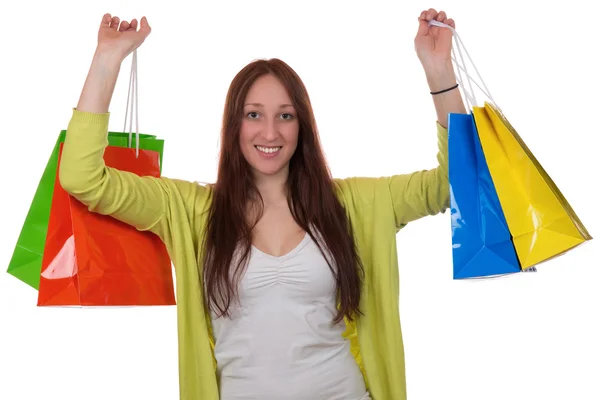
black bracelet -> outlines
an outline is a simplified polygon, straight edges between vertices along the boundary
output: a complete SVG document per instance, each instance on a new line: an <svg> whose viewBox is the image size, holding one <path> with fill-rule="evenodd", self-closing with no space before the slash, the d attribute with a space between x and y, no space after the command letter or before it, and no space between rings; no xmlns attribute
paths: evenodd
<svg viewBox="0 0 600 400"><path fill-rule="evenodd" d="M452 90L458 88L459 84L458 83L453 86L443 90L435 92L430 92L431 95L435 95L447 92Z"/></svg>

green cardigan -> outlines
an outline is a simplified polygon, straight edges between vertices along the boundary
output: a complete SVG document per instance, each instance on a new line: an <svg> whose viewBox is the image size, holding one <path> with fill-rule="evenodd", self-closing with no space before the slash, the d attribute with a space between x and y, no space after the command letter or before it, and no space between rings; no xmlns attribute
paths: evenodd
<svg viewBox="0 0 600 400"><path fill-rule="evenodd" d="M112 216L141 230L154 232L163 240L168 249L175 267L176 281L179 357L180 400L219 400L209 314L204 306L199 263L202 258L201 239L211 192L207 186L176 179L144 177L106 167L103 160L103 152L108 143L107 138L109 115L81 112L75 109L68 126L58 178L66 191L83 203L93 212ZM447 130L437 123L439 167L432 169L388 177L335 179L336 190L352 222L359 252L365 268L365 280L360 308L364 315L348 326L345 336L351 341L351 348L374 400L406 400L404 352L399 312L399 284L396 233L409 222L425 216L444 212L449 205L449 191L447 167Z"/></svg>

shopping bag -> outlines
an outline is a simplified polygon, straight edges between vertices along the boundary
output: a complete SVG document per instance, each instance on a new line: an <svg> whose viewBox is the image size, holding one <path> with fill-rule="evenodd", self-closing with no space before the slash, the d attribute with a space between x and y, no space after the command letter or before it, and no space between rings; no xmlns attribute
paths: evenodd
<svg viewBox="0 0 600 400"><path fill-rule="evenodd" d="M522 271L536 271L535 265L549 260L570 250L592 238L564 196L496 104L455 29L446 24L433 20L428 24L451 30L453 35L452 59L456 67L456 78L463 92L467 106L474 118L476 130L492 181L511 236L520 267ZM477 106L473 85L477 86L489 100L484 102L484 107ZM464 55L468 58L479 78L481 87L467 71ZM464 73L466 80L461 79Z"/></svg>
<svg viewBox="0 0 600 400"><path fill-rule="evenodd" d="M506 221L484 157L472 114L450 113L448 123L448 152L453 264L453 279L492 277L521 272L520 266Z"/></svg>
<svg viewBox="0 0 600 400"><path fill-rule="evenodd" d="M175 305L171 266L171 262L165 246L158 236L150 232L142 232L111 217L89 211L87 207L70 195L62 188L58 179L59 160L42 263L38 296L38 306L126 306L149 305ZM134 148L108 146L104 152L105 165L121 170L132 172L140 176L160 176L160 152L140 149L138 157ZM63 151L60 144L59 154Z"/></svg>
<svg viewBox="0 0 600 400"><path fill-rule="evenodd" d="M499 108L489 102L485 102L483 107L474 107L473 112L484 153L505 215L522 268L526 269L565 253L587 241L593 239L567 200Z"/></svg>
<svg viewBox="0 0 600 400"><path fill-rule="evenodd" d="M7 272L35 289L39 289L39 284L43 253L51 206L56 176L59 148L60 144L64 142L66 135L66 130L62 130L59 134L36 190L16 243L8 268ZM145 134L139 134L140 149L159 151L160 161L159 167L162 167L162 161L164 141L157 139L155 135ZM108 135L108 141L110 146L129 147L129 133L110 131Z"/></svg>

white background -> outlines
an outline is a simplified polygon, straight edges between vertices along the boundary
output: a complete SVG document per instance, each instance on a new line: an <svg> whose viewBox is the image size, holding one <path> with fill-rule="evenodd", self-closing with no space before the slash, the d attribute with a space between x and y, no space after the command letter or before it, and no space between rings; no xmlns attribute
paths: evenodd
<svg viewBox="0 0 600 400"><path fill-rule="evenodd" d="M0 265L7 266L36 187L58 133L66 127L84 81L95 46L98 23L106 11L127 19L147 15L154 31L139 51L140 130L166 138L163 175L210 182L215 178L222 107L228 86L236 71L255 58L279 57L299 72L309 89L327 156L335 176L376 176L434 167L436 162L435 111L413 45L419 12L430 7L444 10L456 20L457 29L497 102L558 185L593 236L600 235L598 197L591 192L598 188L598 62L597 3L570 0L555 8L543 1L497 2L473 1L300 1L204 2L162 1L18 1L3 7L0 28L0 58L2 209ZM599 399L600 351L599 244L594 240L539 268L540 273L480 282L452 281L450 213L417 221L400 233L401 313L406 350L409 400L456 399L464 400ZM3 271L0 280L0 398L8 400L35 399L178 399L176 308L70 309L36 307L37 292ZM122 130L130 59L125 61L111 107L111 130Z"/></svg>

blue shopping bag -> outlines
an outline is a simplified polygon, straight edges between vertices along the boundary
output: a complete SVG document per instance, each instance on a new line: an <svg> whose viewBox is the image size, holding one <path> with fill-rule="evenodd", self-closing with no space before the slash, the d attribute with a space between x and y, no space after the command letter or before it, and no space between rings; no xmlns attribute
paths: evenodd
<svg viewBox="0 0 600 400"><path fill-rule="evenodd" d="M453 278L457 279L490 277L522 272L503 211L487 165L478 134L473 114L450 113L448 125L448 148L453 265Z"/></svg>

